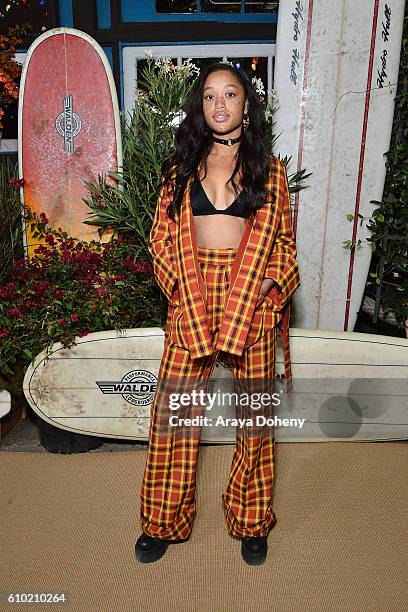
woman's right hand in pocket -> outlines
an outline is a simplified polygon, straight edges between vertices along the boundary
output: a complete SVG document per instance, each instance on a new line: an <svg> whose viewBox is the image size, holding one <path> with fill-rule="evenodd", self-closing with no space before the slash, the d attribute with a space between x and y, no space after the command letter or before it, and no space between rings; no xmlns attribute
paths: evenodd
<svg viewBox="0 0 408 612"><path fill-rule="evenodd" d="M171 303L174 305L178 305L180 302L180 294L178 280L176 280L174 284L174 285L171 298Z"/></svg>

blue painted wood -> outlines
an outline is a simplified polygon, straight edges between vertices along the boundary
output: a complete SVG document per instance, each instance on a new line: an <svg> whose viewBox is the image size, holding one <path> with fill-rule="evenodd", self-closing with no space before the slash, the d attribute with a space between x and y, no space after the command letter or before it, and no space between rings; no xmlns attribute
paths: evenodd
<svg viewBox="0 0 408 612"><path fill-rule="evenodd" d="M97 18L97 25L98 29L111 29L111 17L110 4L110 0L96 0Z"/></svg>
<svg viewBox="0 0 408 612"><path fill-rule="evenodd" d="M196 14L176 13L156 13L156 0L144 0L141 2L134 2L134 0L121 0L121 16L123 22L140 22L201 21L213 21L229 23L277 23L277 13L203 13L198 10Z"/></svg>
<svg viewBox="0 0 408 612"><path fill-rule="evenodd" d="M112 47L102 47L110 63L112 69L113 71L113 60Z"/></svg>
<svg viewBox="0 0 408 612"><path fill-rule="evenodd" d="M73 27L73 5L72 0L58 0L59 12L59 25L62 27Z"/></svg>

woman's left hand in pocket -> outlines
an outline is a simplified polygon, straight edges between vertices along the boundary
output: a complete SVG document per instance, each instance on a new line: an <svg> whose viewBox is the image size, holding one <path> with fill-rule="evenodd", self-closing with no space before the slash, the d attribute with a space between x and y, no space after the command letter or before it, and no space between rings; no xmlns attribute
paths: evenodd
<svg viewBox="0 0 408 612"><path fill-rule="evenodd" d="M261 285L260 290L260 295L265 296L275 285L278 289L278 286L273 279L269 278L264 278Z"/></svg>

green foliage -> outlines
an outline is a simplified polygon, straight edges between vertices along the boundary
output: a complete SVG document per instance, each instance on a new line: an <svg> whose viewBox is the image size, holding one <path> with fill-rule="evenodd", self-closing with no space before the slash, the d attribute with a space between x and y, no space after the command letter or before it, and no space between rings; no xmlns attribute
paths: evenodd
<svg viewBox="0 0 408 612"><path fill-rule="evenodd" d="M1 220L0 229L0 283L4 280L7 275L14 260L22 257L23 253L22 229L21 214L21 206L18 188L18 181L16 177L18 174L18 163L13 163L8 159L2 159L0 162L0 216Z"/></svg>
<svg viewBox="0 0 408 612"><path fill-rule="evenodd" d="M193 82L195 68L189 61L185 61L181 67L173 67L167 58L155 61L148 56L146 66L138 83L138 91L133 112L128 118L121 112L121 124L123 155L123 173L117 173L112 171L108 174L117 181L117 185L109 185L105 177L98 177L98 183L85 182L91 197L84 200L90 209L92 218L84 223L95 225L103 229L113 229L123 235L132 235L138 257L148 258L147 241L156 204L161 166L165 157L174 150L174 136L171 122L177 118Z"/></svg>
<svg viewBox="0 0 408 612"><path fill-rule="evenodd" d="M393 311L399 325L403 326L408 317L408 19L406 15L404 25L400 64L399 87L400 93L396 96L393 128L390 149L385 155L387 171L382 201L373 200L372 203L377 205L367 226L371 233L369 239L373 253L372 271L369 275L377 285L381 285L381 294L380 305L384 312Z"/></svg>
<svg viewBox="0 0 408 612"><path fill-rule="evenodd" d="M77 337L86 336L89 332L115 329L119 331L135 327L160 325L162 315L157 309L158 290L154 281L150 261L135 261L132 243L119 236L104 244L93 240L86 242L71 237L65 232L54 230L47 225L48 221L43 212L40 216L25 208L25 220L35 235L46 243L35 248L35 255L27 262L22 259L15 261L5 284L0 289L0 374L12 376L16 365L27 364L40 352L59 340L65 348L74 345Z"/></svg>

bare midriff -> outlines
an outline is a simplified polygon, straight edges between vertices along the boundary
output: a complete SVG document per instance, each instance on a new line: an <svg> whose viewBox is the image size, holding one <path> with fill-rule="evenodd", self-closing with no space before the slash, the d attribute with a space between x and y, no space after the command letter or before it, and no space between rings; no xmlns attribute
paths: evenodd
<svg viewBox="0 0 408 612"><path fill-rule="evenodd" d="M212 215L194 216L194 223L197 246L213 249L233 248L238 249L246 227L246 219L226 214L217 213ZM207 159L207 177L203 180L204 172L203 168L199 167L199 175L203 188L214 207L220 210L225 209L234 202L236 196L231 185L226 188L226 183L232 174L236 162L226 161L219 157L214 157L210 154ZM234 177L234 182L240 184L240 173Z"/></svg>

